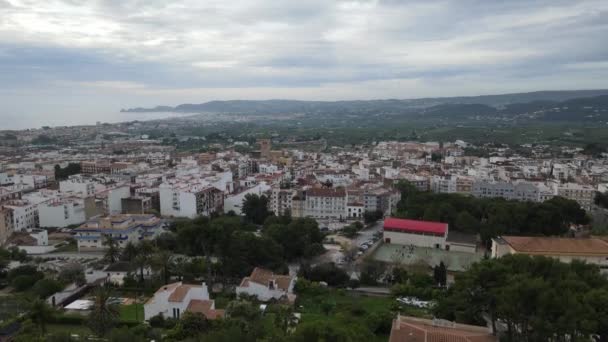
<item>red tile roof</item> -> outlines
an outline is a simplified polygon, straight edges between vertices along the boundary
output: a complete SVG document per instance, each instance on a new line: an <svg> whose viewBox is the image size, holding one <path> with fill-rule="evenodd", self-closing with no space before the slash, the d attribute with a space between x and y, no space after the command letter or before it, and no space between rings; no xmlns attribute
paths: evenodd
<svg viewBox="0 0 608 342"><path fill-rule="evenodd" d="M391 218L387 218L384 222L384 229L392 230L396 230L406 232L424 233L433 234L439 234L443 235L447 233L448 228L448 224L439 222L423 221L405 219Z"/></svg>
<svg viewBox="0 0 608 342"><path fill-rule="evenodd" d="M214 300L191 300L187 308L187 311L195 313L200 313L204 315L207 319L211 319L222 318L225 316L225 310L214 309Z"/></svg>
<svg viewBox="0 0 608 342"><path fill-rule="evenodd" d="M475 326L447 322L443 324L439 324L433 320L424 319L404 316L399 316L393 322L390 338L388 342L497 342L498 338L492 335L487 327Z"/></svg>

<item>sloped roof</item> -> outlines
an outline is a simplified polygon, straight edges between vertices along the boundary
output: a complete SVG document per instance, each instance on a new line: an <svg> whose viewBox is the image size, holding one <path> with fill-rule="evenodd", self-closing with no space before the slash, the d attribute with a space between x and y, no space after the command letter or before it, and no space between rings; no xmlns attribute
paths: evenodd
<svg viewBox="0 0 608 342"><path fill-rule="evenodd" d="M384 224L385 229L397 230L405 232L427 233L434 234L445 234L448 229L448 224L440 222L424 221L406 219L392 218L393 217L385 219Z"/></svg>
<svg viewBox="0 0 608 342"><path fill-rule="evenodd" d="M211 319L222 318L225 316L225 310L221 310L213 309L214 305L214 300L191 300L186 310L190 312L203 314L207 319Z"/></svg>
<svg viewBox="0 0 608 342"><path fill-rule="evenodd" d="M287 291L291 282L293 279L293 277L286 275L275 275L272 271L258 267L256 267L252 272L250 276L243 279L240 285L241 287L245 287L249 286L249 283L252 282L260 284L264 286L268 286L269 282L273 279L277 286L281 290Z"/></svg>
<svg viewBox="0 0 608 342"><path fill-rule="evenodd" d="M549 255L576 255L603 256L608 255L608 242L597 238L570 238L548 237L535 237L513 236L502 236L501 238L512 247L515 251L528 254Z"/></svg>
<svg viewBox="0 0 608 342"><path fill-rule="evenodd" d="M438 323L446 321L440 321L417 318L405 316L399 316L393 322L390 338L388 342L497 342L498 338L490 333L489 329L485 327L460 324L449 322L442 324Z"/></svg>
<svg viewBox="0 0 608 342"><path fill-rule="evenodd" d="M198 285L180 285L175 288L175 289L171 294L168 299L169 302L182 302L191 288L199 288L202 286Z"/></svg>

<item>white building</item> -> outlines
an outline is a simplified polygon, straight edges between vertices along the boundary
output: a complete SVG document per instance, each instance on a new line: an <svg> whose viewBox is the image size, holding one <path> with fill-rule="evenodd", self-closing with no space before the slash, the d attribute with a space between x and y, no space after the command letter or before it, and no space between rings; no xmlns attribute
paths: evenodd
<svg viewBox="0 0 608 342"><path fill-rule="evenodd" d="M231 194L225 197L224 202L224 212L234 211L238 215L242 215L242 205L246 195L250 194L254 194L259 196L264 195L271 189L265 182L261 182L261 183L235 194Z"/></svg>
<svg viewBox="0 0 608 342"><path fill-rule="evenodd" d="M78 176L73 176L67 180L59 182L59 188L62 193L71 192L77 194L79 194L84 197L93 196L95 193L95 183L91 181L87 180L82 177Z"/></svg>
<svg viewBox="0 0 608 342"><path fill-rule="evenodd" d="M502 181L497 182L479 181L473 182L472 195L481 198L493 198L498 197L510 200L541 202L541 191L535 184L526 182L519 182L515 183Z"/></svg>
<svg viewBox="0 0 608 342"><path fill-rule="evenodd" d="M122 213L122 199L131 197L130 190L129 186L119 186L112 189L109 189L107 195L107 211L109 215L113 215Z"/></svg>
<svg viewBox="0 0 608 342"><path fill-rule="evenodd" d="M446 249L446 244L448 232L448 223L422 221L392 218L387 218L384 222L384 226L383 239L385 243L405 245L413 245L419 247Z"/></svg>
<svg viewBox="0 0 608 342"><path fill-rule="evenodd" d="M562 262L568 263L574 260L584 261L587 263L597 265L601 268L603 272L608 272L608 240L594 237L588 238L574 238L540 237L503 236L492 239L492 249L491 254L493 258L497 258L511 254L541 255L558 259Z"/></svg>
<svg viewBox="0 0 608 342"><path fill-rule="evenodd" d="M161 315L166 318L171 318L178 319L186 312L201 313L208 319L222 318L225 314L224 310L215 309L215 302L210 299L208 289L205 283L201 285L190 285L179 282L165 285L158 289L152 298L149 299L144 305L144 319L148 320L156 316Z"/></svg>
<svg viewBox="0 0 608 342"><path fill-rule="evenodd" d="M37 204L34 204L29 201L21 199L22 200L12 200L4 204L4 208L8 209L12 211L12 223L13 231L25 231L25 230L38 227L38 215Z"/></svg>
<svg viewBox="0 0 608 342"><path fill-rule="evenodd" d="M272 299L276 300L285 299L291 301L295 300L295 296L293 293L293 288L295 284L296 278L288 275L275 275L272 271L257 267L252 272L250 276L243 278L240 284L236 289L237 296L244 294L254 296L261 301L268 301Z"/></svg>
<svg viewBox="0 0 608 342"><path fill-rule="evenodd" d="M290 189L281 189L277 187L272 190L270 201L270 207L272 211L275 215L282 215L289 211L290 213L292 210L292 204L293 198L296 194L296 190Z"/></svg>
<svg viewBox="0 0 608 342"><path fill-rule="evenodd" d="M347 217L347 196L346 191L342 188L313 188L304 192L305 197L304 201L303 214L304 217L341 219Z"/></svg>
<svg viewBox="0 0 608 342"><path fill-rule="evenodd" d="M455 177L447 177L433 176L430 180L430 188L432 192L437 193L457 193L457 181Z"/></svg>
<svg viewBox="0 0 608 342"><path fill-rule="evenodd" d="M56 227L63 228L68 226L81 224L86 221L85 200L78 197L68 197L60 199L56 199L43 203L38 206L39 220L39 227Z"/></svg>
<svg viewBox="0 0 608 342"><path fill-rule="evenodd" d="M579 203L582 208L589 210L594 202L596 190L593 186L574 183L568 183L557 186L557 195L566 198L573 200Z"/></svg>
<svg viewBox="0 0 608 342"><path fill-rule="evenodd" d="M54 182L54 177L46 175L36 174L16 174L11 177L11 182L16 185L19 185L26 189L39 189L47 187L53 180Z"/></svg>
<svg viewBox="0 0 608 342"><path fill-rule="evenodd" d="M201 215L205 216L209 216L210 214L223 211L223 206L224 196L223 192L213 186L201 184L183 183L176 183L172 184L164 183L159 187L160 197L160 203L161 215L165 216L194 218Z"/></svg>
<svg viewBox="0 0 608 342"><path fill-rule="evenodd" d="M159 218L152 215L135 215L123 214L104 217L97 217L89 220L78 228L74 229L79 251L97 251L105 249L104 242L106 236L112 237L116 241L119 247L123 247L129 242L136 244L143 239L152 239L159 235L162 231L162 224Z"/></svg>

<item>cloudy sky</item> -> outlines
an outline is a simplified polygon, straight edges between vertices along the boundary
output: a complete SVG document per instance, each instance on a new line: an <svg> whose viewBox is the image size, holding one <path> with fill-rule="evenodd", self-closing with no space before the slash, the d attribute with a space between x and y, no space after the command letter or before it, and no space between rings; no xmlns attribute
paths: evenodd
<svg viewBox="0 0 608 342"><path fill-rule="evenodd" d="M163 104L196 103L216 99L258 99L281 98L330 100L341 99L407 98L430 96L471 95L553 89L581 89L608 88L608 0L545 0L470 0L438 1L375 0L343 1L317 0L293 1L261 0L0 0L0 118L46 122L59 117L80 122L106 115L115 115L119 108Z"/></svg>

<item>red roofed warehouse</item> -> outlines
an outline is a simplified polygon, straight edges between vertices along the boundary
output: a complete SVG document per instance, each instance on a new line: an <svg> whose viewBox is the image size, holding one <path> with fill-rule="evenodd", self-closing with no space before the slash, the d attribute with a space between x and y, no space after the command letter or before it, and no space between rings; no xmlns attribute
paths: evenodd
<svg viewBox="0 0 608 342"><path fill-rule="evenodd" d="M422 221L405 219L391 218L387 218L384 222L384 242L389 243L407 245L412 245L420 247L427 247L432 248L445 249L448 230L448 224L439 222Z"/></svg>

